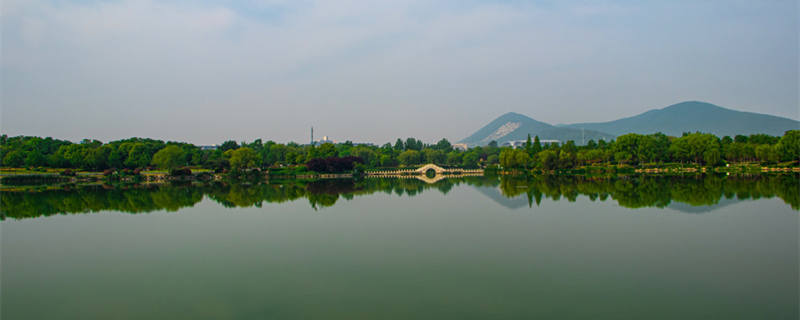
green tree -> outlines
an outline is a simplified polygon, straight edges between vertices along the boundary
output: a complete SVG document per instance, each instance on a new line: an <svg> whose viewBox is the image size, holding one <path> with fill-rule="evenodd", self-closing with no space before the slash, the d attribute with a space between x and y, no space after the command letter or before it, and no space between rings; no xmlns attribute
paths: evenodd
<svg viewBox="0 0 800 320"><path fill-rule="evenodd" d="M533 147L533 146L530 133L529 135L528 133L525 145L525 149L528 154L532 156L533 154L534 156Z"/></svg>
<svg viewBox="0 0 800 320"><path fill-rule="evenodd" d="M254 167L257 163L258 157L256 153L253 149L246 147L241 147L237 149L230 152L230 166L235 170L241 170Z"/></svg>
<svg viewBox="0 0 800 320"><path fill-rule="evenodd" d="M139 168L146 167L151 161L151 156L147 147L144 143L134 143L131 148L124 164L126 167L133 168Z"/></svg>
<svg viewBox="0 0 800 320"><path fill-rule="evenodd" d="M25 161L25 157L23 152L19 150L14 150L7 153L3 159L3 166L8 167L21 167Z"/></svg>
<svg viewBox="0 0 800 320"><path fill-rule="evenodd" d="M415 150L406 150L399 154L398 157L399 162L405 165L412 165L419 164L422 160L420 152Z"/></svg>
<svg viewBox="0 0 800 320"><path fill-rule="evenodd" d="M538 135L536 135L532 146L532 154L534 155L542 151L542 146L539 138Z"/></svg>
<svg viewBox="0 0 800 320"><path fill-rule="evenodd" d="M780 140L779 145L779 149L782 161L795 161L800 160L800 130L791 130L785 132L784 136Z"/></svg>
<svg viewBox="0 0 800 320"><path fill-rule="evenodd" d="M435 150L430 148L426 148L421 152L423 153L425 162L429 163L440 164L445 164L446 160L446 155L443 151L439 150Z"/></svg>
<svg viewBox="0 0 800 320"><path fill-rule="evenodd" d="M173 169L183 165L185 165L186 154L183 149L175 145L169 145L155 153L152 160L152 164L162 169Z"/></svg>
<svg viewBox="0 0 800 320"><path fill-rule="evenodd" d="M544 170L552 170L557 168L558 162L558 157L554 150L545 150L537 154L538 160Z"/></svg>
<svg viewBox="0 0 800 320"><path fill-rule="evenodd" d="M462 152L452 151L447 154L447 157L446 161L447 165L454 166L460 165L462 162Z"/></svg>
<svg viewBox="0 0 800 320"><path fill-rule="evenodd" d="M38 150L34 150L29 152L28 152L24 162L26 166L34 167L46 165L47 162L45 157Z"/></svg>
<svg viewBox="0 0 800 320"><path fill-rule="evenodd" d="M224 153L225 151L232 150L239 148L239 146L237 142L232 140L230 140L223 142L218 149L222 152Z"/></svg>
<svg viewBox="0 0 800 320"><path fill-rule="evenodd" d="M439 141L438 141L434 147L434 149L444 152L448 152L451 151L452 147L451 143L446 139L444 138Z"/></svg>

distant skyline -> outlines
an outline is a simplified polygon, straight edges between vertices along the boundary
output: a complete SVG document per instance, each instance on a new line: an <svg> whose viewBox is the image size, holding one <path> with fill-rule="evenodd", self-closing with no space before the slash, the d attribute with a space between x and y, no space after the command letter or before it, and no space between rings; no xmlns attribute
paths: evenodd
<svg viewBox="0 0 800 320"><path fill-rule="evenodd" d="M113 1L85 0L65 1L7 0L0 2L2 41L0 52L0 130L3 134L48 136L75 141L88 137L107 141L137 136L190 142L200 145L258 139L307 143L312 125L316 136L380 144L411 136L430 143L445 137L454 143L505 112L517 112L551 124L609 121L688 100L704 101L732 109L800 119L798 84L798 1L790 1L550 1L391 1L387 2L246 0L236 1Z"/></svg>

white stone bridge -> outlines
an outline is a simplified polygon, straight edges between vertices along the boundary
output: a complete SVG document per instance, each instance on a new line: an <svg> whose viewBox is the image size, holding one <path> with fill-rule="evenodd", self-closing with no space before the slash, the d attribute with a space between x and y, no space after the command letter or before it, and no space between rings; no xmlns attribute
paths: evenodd
<svg viewBox="0 0 800 320"><path fill-rule="evenodd" d="M436 175L449 174L483 174L483 169L473 169L451 168L444 168L434 164L427 164L415 169L403 169L389 170L373 171L365 172L369 175L378 176L385 175L389 175L393 176L398 175L425 175L427 172L432 170Z"/></svg>
<svg viewBox="0 0 800 320"><path fill-rule="evenodd" d="M416 178L422 180L428 183L433 183L449 177L476 176L483 175L483 170L481 169L444 168L433 164L427 164L415 169L404 169L390 170L372 171L366 172L367 177L389 177ZM432 171L435 173L434 177L430 178L426 175L428 171Z"/></svg>

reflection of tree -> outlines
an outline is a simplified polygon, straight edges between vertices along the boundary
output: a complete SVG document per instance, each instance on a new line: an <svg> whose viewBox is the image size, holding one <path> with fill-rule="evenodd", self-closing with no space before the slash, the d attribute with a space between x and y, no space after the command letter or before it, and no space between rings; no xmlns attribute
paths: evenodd
<svg viewBox="0 0 800 320"><path fill-rule="evenodd" d="M226 207L261 207L263 203L280 203L306 198L312 207L317 208L333 206L340 198L349 199L378 192L412 197L431 189L447 194L454 186L465 184L480 187L499 187L503 196L511 198L524 195L531 206L540 204L542 198L576 200L579 195L587 196L591 201L613 199L624 207L632 208L647 207L666 207L673 201L698 206L718 204L721 199L753 199L779 197L795 210L800 210L800 180L797 175L764 175L729 177L711 175L684 177L642 176L603 177L569 176L507 176L450 178L431 184L415 179L402 179L398 178L353 180L345 179L309 181L290 181L248 184L215 182L197 185L149 185L129 187L102 187L94 186L32 192L1 192L0 197L0 219L8 217L17 219L58 214L89 213L107 210L135 213L151 212L158 210L176 211L184 207L192 206L201 201L204 195Z"/></svg>
<svg viewBox="0 0 800 320"><path fill-rule="evenodd" d="M704 206L717 204L721 198L753 199L779 197L796 210L800 209L800 182L796 175L758 175L747 177L730 177L711 175L686 177L671 176L625 176L613 178L596 178L581 176L504 176L500 178L501 193L507 197L515 197L526 193L530 203L539 204L542 195L557 201L563 197L570 201L574 201L578 195L586 195L591 201L599 200L604 201L609 197L617 201L621 206L630 208L649 207L666 207L673 201L685 203L695 206Z"/></svg>
<svg viewBox="0 0 800 320"><path fill-rule="evenodd" d="M19 219L29 217L47 216L57 214L90 213L107 210L111 210L130 213L140 213L158 210L176 211L181 208L192 206L201 200L203 196L203 190L187 186L160 185L162 186L143 186L132 188L79 187L70 189L50 190L35 192L2 192L0 199L0 216Z"/></svg>

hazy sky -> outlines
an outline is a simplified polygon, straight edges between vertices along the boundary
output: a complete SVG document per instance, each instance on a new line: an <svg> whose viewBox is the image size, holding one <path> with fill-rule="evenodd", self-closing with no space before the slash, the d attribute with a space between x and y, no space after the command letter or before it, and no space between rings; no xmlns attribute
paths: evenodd
<svg viewBox="0 0 800 320"><path fill-rule="evenodd" d="M324 1L110 1L2 0L2 133L50 136L76 141L89 136L105 141L134 136L212 144L231 138L239 141L256 139L306 142L312 125L317 136L381 143L412 135L430 143L442 137L457 141L505 112L515 111L549 123L606 121L687 100L700 100L739 110L767 113L798 119L798 1L569 1Z"/></svg>

